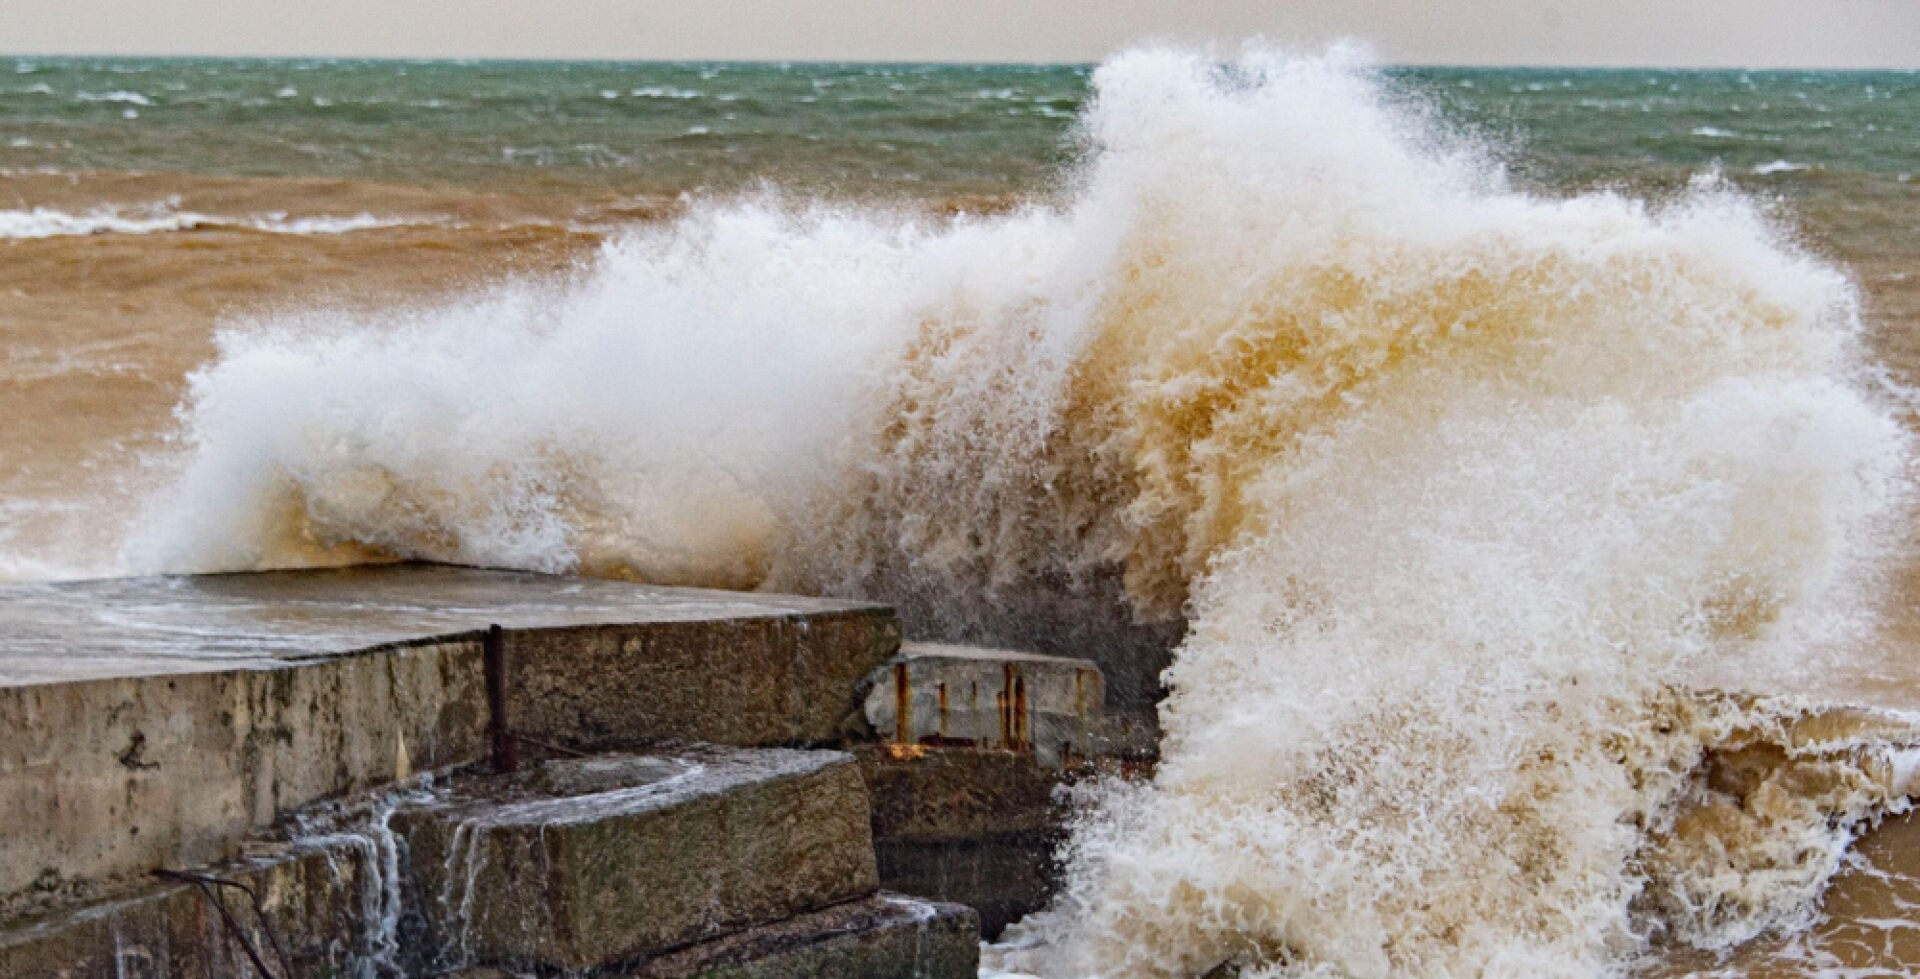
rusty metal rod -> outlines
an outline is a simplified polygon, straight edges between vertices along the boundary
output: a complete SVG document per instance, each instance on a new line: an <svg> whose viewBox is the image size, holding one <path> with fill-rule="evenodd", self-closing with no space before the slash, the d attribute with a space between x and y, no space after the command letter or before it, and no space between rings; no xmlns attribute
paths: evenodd
<svg viewBox="0 0 1920 979"><path fill-rule="evenodd" d="M290 962L267 917L261 899L253 889L237 881L157 868L153 873L157 878L191 884L198 890L204 900L214 907L231 938L237 941L254 967L264 979L277 979L238 922L213 890L215 886L231 887L240 890L250 898L259 925L270 941L283 970L282 976L291 979L292 973Z"/></svg>
<svg viewBox="0 0 1920 979"><path fill-rule="evenodd" d="M518 770L518 753L516 741L510 731L507 707L505 648L504 634L500 624L489 625L483 644L483 667L489 711L489 732L491 744L490 760L493 771L497 773L511 773Z"/></svg>

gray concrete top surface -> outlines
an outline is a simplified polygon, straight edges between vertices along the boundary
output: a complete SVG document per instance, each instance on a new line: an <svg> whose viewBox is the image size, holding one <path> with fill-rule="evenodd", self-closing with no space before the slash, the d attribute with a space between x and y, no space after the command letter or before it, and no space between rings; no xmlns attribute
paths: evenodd
<svg viewBox="0 0 1920 979"><path fill-rule="evenodd" d="M903 660L930 659L951 659L990 662L1016 662L1059 665L1072 668L1098 670L1098 666L1089 660L1014 650L928 642L904 642L898 657Z"/></svg>
<svg viewBox="0 0 1920 979"><path fill-rule="evenodd" d="M322 570L113 579L0 586L0 687L94 679L278 667L287 663L472 634L496 623L510 630L794 616L880 608L856 602L651 586L587 578L424 565L407 564Z"/></svg>

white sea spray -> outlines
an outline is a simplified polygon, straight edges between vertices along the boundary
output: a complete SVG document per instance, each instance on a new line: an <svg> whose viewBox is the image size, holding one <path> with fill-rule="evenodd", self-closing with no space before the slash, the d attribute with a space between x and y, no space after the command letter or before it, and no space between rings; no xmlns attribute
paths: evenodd
<svg viewBox="0 0 1920 979"><path fill-rule="evenodd" d="M1100 68L1081 132L1088 154L1060 204L950 222L762 197L695 204L686 217L619 238L572 285L511 285L440 308L279 318L230 331L183 408L183 469L127 550L135 567L221 569L389 555L699 583L886 594L904 580L973 616L1026 583L1118 576L1137 616L1190 620L1163 709L1164 761L1152 781L1089 788L1063 896L994 967L1057 977L1194 975L1230 959L1264 975L1595 976L1613 973L1655 939L1713 948L1802 920L1861 822L1903 806L1902 736L1881 732L1839 754L1787 748L1820 714L1802 703L1694 691L1703 676L1780 690L1798 673L1836 666L1871 621L1875 571L1907 494L1911 450L1862 360L1857 297L1845 276L1790 246L1757 206L1709 181L1661 207L1609 193L1552 200L1515 191L1481 154L1393 95L1351 53L1299 58L1256 47L1229 61L1165 49L1128 52ZM1793 795L1813 771L1834 791Z"/></svg>

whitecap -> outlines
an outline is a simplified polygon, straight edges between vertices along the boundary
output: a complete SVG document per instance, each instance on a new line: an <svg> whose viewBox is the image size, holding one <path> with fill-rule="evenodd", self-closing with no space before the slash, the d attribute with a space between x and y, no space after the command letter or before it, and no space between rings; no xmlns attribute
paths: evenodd
<svg viewBox="0 0 1920 979"><path fill-rule="evenodd" d="M291 235L317 235L340 234L426 223L418 219L383 217L373 215L288 217L281 213L253 216L225 217L152 206L133 209L106 207L75 213L44 207L0 211L0 239L28 239L106 234L138 235L222 228Z"/></svg>
<svg viewBox="0 0 1920 979"><path fill-rule="evenodd" d="M117 103L125 103L142 106L150 106L154 104L150 98L140 93L122 90L103 93L78 93L75 97L77 101L86 102Z"/></svg>

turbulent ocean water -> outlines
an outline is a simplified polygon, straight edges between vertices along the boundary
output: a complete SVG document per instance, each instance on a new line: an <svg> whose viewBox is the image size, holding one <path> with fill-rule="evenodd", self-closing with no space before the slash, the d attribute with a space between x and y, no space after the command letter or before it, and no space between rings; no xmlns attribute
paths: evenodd
<svg viewBox="0 0 1920 979"><path fill-rule="evenodd" d="M1150 780L1085 785L1062 897L988 954L991 971L1052 977L1309 976L1908 975L1920 961L1920 871L1905 810L1920 789L1912 382L1920 364L1920 77L1915 74L1383 69L1348 51L1292 55L1257 47L1228 56L1146 48L1091 67L16 60L0 80L0 413L0 575L20 579L414 558L900 600L921 632L1013 636L1065 617L1188 623L1161 708L1162 762Z"/></svg>

